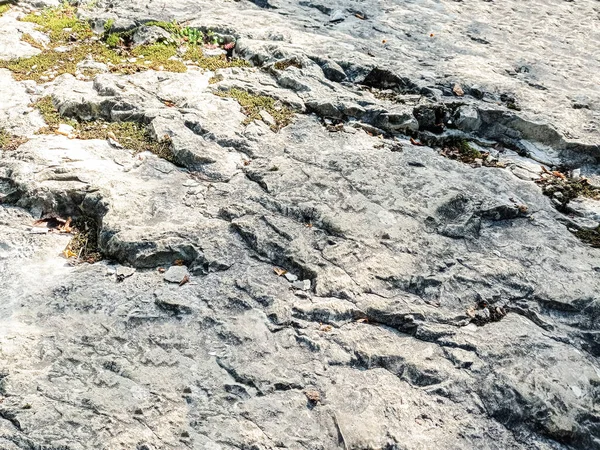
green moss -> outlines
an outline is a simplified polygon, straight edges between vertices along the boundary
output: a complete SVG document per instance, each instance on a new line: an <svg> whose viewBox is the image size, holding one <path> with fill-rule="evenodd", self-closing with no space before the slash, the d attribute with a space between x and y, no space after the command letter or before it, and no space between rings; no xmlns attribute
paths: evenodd
<svg viewBox="0 0 600 450"><path fill-rule="evenodd" d="M160 21L152 21L145 24L147 26L156 26L162 28L168 32L176 36L179 36L183 28L174 20L172 22Z"/></svg>
<svg viewBox="0 0 600 450"><path fill-rule="evenodd" d="M224 80L224 79L223 75L219 74L216 74L210 78L208 82L210 83L208 84L215 84L220 82Z"/></svg>
<svg viewBox="0 0 600 450"><path fill-rule="evenodd" d="M480 151L472 147L466 140L463 140L458 143L457 147L460 154L464 159L470 161L483 157Z"/></svg>
<svg viewBox="0 0 600 450"><path fill-rule="evenodd" d="M205 56L201 48L195 46L188 49L183 56L184 60L191 60L200 67L208 70L215 71L218 69L234 67L249 67L250 65L246 60L240 59L232 59L228 60L225 55L217 56Z"/></svg>
<svg viewBox="0 0 600 450"><path fill-rule="evenodd" d="M276 123L272 128L275 132L291 123L294 116L294 111L288 107L280 104L277 100L271 97L252 94L246 91L238 89L233 89L226 91L220 91L215 94L222 97L227 97L235 99L243 107L243 112L248 116L243 123L246 125L255 120L261 120L260 112L263 110L269 113L275 119Z"/></svg>
<svg viewBox="0 0 600 450"><path fill-rule="evenodd" d="M108 46L109 47L113 48L118 47L121 43L121 36L117 33L110 33L107 37L105 41Z"/></svg>
<svg viewBox="0 0 600 450"><path fill-rule="evenodd" d="M56 108L50 96L39 99L34 105L40 112L48 126L38 133L49 134L55 133L60 124L67 124L73 127L78 138L86 140L93 139L105 139L112 138L122 146L137 153L145 151L149 151L166 160L174 163L174 156L171 147L171 140L167 136L159 141L153 138L146 127L136 122L108 122L101 120L97 120L85 122L79 122L73 119L62 117Z"/></svg>
<svg viewBox="0 0 600 450"><path fill-rule="evenodd" d="M150 45L137 47L132 50L131 54L136 57L142 57L151 62L149 64L144 66L144 68L150 68L156 70L165 70L173 72L185 72L187 69L183 62L174 58L177 54L176 46L162 43L155 43Z"/></svg>
<svg viewBox="0 0 600 450"><path fill-rule="evenodd" d="M119 64L121 59L115 52L109 49L99 42L87 42L78 45L74 45L64 52L60 52L53 49L48 49L43 51L39 54L31 57L7 61L0 61L0 68L6 68L12 71L15 79L19 80L33 80L37 82L42 81L44 76L50 77L57 76L67 73L75 75L77 64L91 56L95 61L104 63Z"/></svg>
<svg viewBox="0 0 600 450"><path fill-rule="evenodd" d="M25 16L21 20L34 23L38 25L40 30L47 33L52 43L58 43L68 41L72 35L78 40L82 40L92 36L92 32L91 28L87 22L80 21L76 16L76 8L64 2L60 7L48 8L39 13L32 13Z"/></svg>
<svg viewBox="0 0 600 450"><path fill-rule="evenodd" d="M0 5L0 17L4 14L10 9L10 5L6 4L4 5Z"/></svg>

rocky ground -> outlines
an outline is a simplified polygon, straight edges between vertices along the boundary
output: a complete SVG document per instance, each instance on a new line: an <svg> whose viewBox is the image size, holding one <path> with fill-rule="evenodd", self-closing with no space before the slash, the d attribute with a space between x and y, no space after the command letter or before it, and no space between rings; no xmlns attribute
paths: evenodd
<svg viewBox="0 0 600 450"><path fill-rule="evenodd" d="M597 1L372 0L98 1L78 5L75 16L106 42L114 30L121 62L88 54L73 71L32 67L21 73L10 61L26 62L53 48L64 54L82 44L72 25L54 48L51 33L24 16L59 4L41 0L0 8L0 133L0 450L165 449L600 449L600 57L600 8ZM203 50L232 58L216 69L182 51L158 63L130 57L129 47L172 38L168 23L186 27L177 45L192 45L192 31L216 39ZM143 128L147 141L127 141L119 124Z"/></svg>

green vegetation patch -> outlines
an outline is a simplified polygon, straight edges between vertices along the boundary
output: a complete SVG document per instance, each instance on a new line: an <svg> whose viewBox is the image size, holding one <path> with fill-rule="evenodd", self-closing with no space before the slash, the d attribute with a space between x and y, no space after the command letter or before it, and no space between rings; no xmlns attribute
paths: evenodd
<svg viewBox="0 0 600 450"><path fill-rule="evenodd" d="M31 13L22 18L21 21L31 22L37 24L40 30L48 34L52 43L57 43L72 40L83 40L91 37L93 33L88 23L78 19L76 15L76 8L65 2L61 6L45 9L40 12Z"/></svg>
<svg viewBox="0 0 600 450"><path fill-rule="evenodd" d="M501 163L496 159L491 157L490 152L482 152L472 146L465 139L460 139L450 143L442 148L440 155L453 160L457 160L474 166L497 167L505 167L505 165Z"/></svg>
<svg viewBox="0 0 600 450"><path fill-rule="evenodd" d="M272 97L252 94L246 91L234 88L226 91L217 91L216 95L235 99L241 106L244 113L247 117L242 124L247 125L253 121L262 119L260 112L264 110L272 116L276 123L270 127L273 131L277 131L290 124L294 116L294 111Z"/></svg>
<svg viewBox="0 0 600 450"><path fill-rule="evenodd" d="M60 124L67 124L74 128L74 134L77 138L86 140L93 139L111 139L123 147L132 150L136 153L149 151L166 160L174 163L175 160L171 145L171 140L166 136L158 141L154 139L146 126L133 121L115 122L108 122L103 120L85 121L80 122L76 120L62 117L54 105L50 96L41 99L34 105L40 112L49 127L40 130L40 134L55 134Z"/></svg>
<svg viewBox="0 0 600 450"><path fill-rule="evenodd" d="M20 80L33 80L38 82L53 78L61 75L67 73L74 75L78 64L79 63L91 57L97 62L111 64L114 66L121 64L121 58L114 52L99 42L85 42L80 44L71 46L65 51L59 51L52 49L43 50L40 54L29 57L6 61L0 61L0 68L7 68L12 72L15 79Z"/></svg>
<svg viewBox="0 0 600 450"><path fill-rule="evenodd" d="M185 72L187 69L181 60L174 59L177 55L177 49L172 45L168 45L160 43L155 43L150 45L137 47L132 50L131 54L136 57L150 61L150 65L144 65L144 68L150 68L156 70L166 70L172 72Z"/></svg>
<svg viewBox="0 0 600 450"><path fill-rule="evenodd" d="M0 5L0 17L4 14L10 10L10 5L8 4L4 4L6 5Z"/></svg>
<svg viewBox="0 0 600 450"><path fill-rule="evenodd" d="M13 135L2 129L0 129L0 150L15 150L21 145L28 141L25 138Z"/></svg>
<svg viewBox="0 0 600 450"><path fill-rule="evenodd" d="M174 36L173 42L159 43L133 47L131 41L135 29L120 33L111 32L115 21L109 19L104 26L105 32L101 40L92 39L93 33L90 24L77 18L75 7L65 3L59 6L27 15L22 20L37 24L40 31L48 34L50 41L48 47L36 41L30 34L24 34L22 40L42 51L38 55L7 61L0 61L0 68L6 68L12 71L16 80L33 80L37 82L49 81L63 74L77 75L77 65L87 59L106 64L111 72L127 74L153 69L174 72L185 72L187 68L183 61L190 61L203 69L214 70L221 68L250 66L247 61L239 59L228 59L225 55L217 56L205 56L202 47L208 40L213 48L222 39L211 33L203 33L195 28L183 27L176 22L151 22L145 25L154 25L162 27ZM79 72L86 77L94 76L94 72L84 69ZM187 43L187 49L179 51L179 43ZM228 43L225 48L232 48L233 43Z"/></svg>
<svg viewBox="0 0 600 450"><path fill-rule="evenodd" d="M235 67L250 67L250 64L246 60L240 59L227 59L226 55L216 56L205 56L201 48L196 46L192 46L183 55L183 60L190 60L201 68L213 71L219 69Z"/></svg>

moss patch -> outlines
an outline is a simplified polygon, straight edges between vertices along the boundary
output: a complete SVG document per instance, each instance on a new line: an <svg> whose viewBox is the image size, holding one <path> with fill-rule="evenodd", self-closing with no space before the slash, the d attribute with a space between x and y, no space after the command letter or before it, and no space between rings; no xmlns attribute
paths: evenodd
<svg viewBox="0 0 600 450"><path fill-rule="evenodd" d="M77 45L73 45L63 52L52 49L45 50L41 53L35 56L8 61L0 61L0 68L6 68L12 71L15 79L19 80L33 80L37 82L44 81L66 73L74 75L76 72L77 64L91 57L98 62L109 64L116 66L121 63L121 58L114 52L101 43L97 42L88 42Z"/></svg>
<svg viewBox="0 0 600 450"><path fill-rule="evenodd" d="M255 120L261 120L260 112L263 110L269 113L275 120L276 124L270 127L273 131L277 131L291 123L294 116L294 111L288 107L282 104L272 97L252 94L246 91L234 88L230 90L216 92L216 96L234 98L242 107L244 113L247 117L242 124L247 125Z"/></svg>
<svg viewBox="0 0 600 450"><path fill-rule="evenodd" d="M600 248L600 227L593 230L587 230L581 229L573 232L582 242L586 243L595 248Z"/></svg>
<svg viewBox="0 0 600 450"><path fill-rule="evenodd" d="M93 33L88 23L80 20L76 17L76 9L65 2L60 6L52 8L48 8L40 12L30 13L20 20L37 24L40 30L48 34L52 43L57 43L72 40L82 40L91 37Z"/></svg>
<svg viewBox="0 0 600 450"><path fill-rule="evenodd" d="M146 46L135 47L131 52L133 56L150 61L150 64L142 66L145 68L150 68L156 70L165 70L173 72L186 72L186 67L181 60L174 59L177 55L177 49L172 45L168 45L160 43L156 43Z"/></svg>
<svg viewBox="0 0 600 450"><path fill-rule="evenodd" d="M4 5L0 5L0 17L8 11L10 10L10 5L6 4Z"/></svg>
<svg viewBox="0 0 600 450"><path fill-rule="evenodd" d="M43 97L34 105L40 112L48 125L37 133L44 134L54 134L61 123L72 126L77 138L86 140L93 139L112 139L125 148L132 150L136 153L149 151L166 160L175 163L170 138L166 137L160 140L154 139L147 128L143 125L133 121L115 122L109 122L102 120L97 120L85 122L79 122L73 119L62 117L54 105L51 97Z"/></svg>
<svg viewBox="0 0 600 450"><path fill-rule="evenodd" d="M38 42L29 34L23 35L22 40L41 50L41 54L9 61L0 61L0 68L10 69L17 80L33 80L37 82L44 82L66 73L77 75L77 65L87 59L106 64L111 72L129 74L150 69L184 73L187 69L184 60L189 61L202 68L214 71L220 68L250 66L247 61L239 59L229 59L225 56L205 56L201 46L205 40L220 41L215 35L209 33L205 35L196 28L183 27L176 22L152 22L145 25L154 25L162 27L174 36L173 43L157 43L131 48L131 39L135 29L120 33L112 33L113 21L106 21L103 41L92 39L93 33L89 24L77 18L76 8L65 3L63 5L27 15L22 20L37 24L40 31L48 34L50 41L48 48ZM81 69L82 76L92 77L95 73ZM179 43L188 43L188 48L184 51L179 51ZM226 48L231 48L230 42Z"/></svg>
<svg viewBox="0 0 600 450"><path fill-rule="evenodd" d="M213 71L219 69L235 67L250 67L250 64L246 60L240 59L227 59L225 55L217 56L205 56L201 47L193 46L186 51L183 56L184 60L190 60L197 65L202 68Z"/></svg>

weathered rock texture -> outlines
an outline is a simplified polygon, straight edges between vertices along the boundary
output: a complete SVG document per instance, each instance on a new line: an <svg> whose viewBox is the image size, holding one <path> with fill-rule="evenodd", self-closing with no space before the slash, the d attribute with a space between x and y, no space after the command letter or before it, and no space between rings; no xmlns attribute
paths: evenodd
<svg viewBox="0 0 600 450"><path fill-rule="evenodd" d="M600 155L599 122L598 3L594 1L364 1L98 1L79 13L99 23L113 17L128 23L174 19L236 37L236 53L257 67L220 70L221 82L210 84L211 72L103 74L88 82L66 75L40 86L14 81L9 71L0 69L0 126L30 140L15 150L0 151L0 449L378 449L600 448L600 250L581 242L568 229L598 227L598 201L579 201L581 215L561 213L534 182L542 167L578 169L594 181ZM34 134L45 122L30 103L49 94L62 114L81 119L136 120L147 124L157 137L170 136L176 166L148 153L137 154L103 141ZM107 260L70 267L60 255L70 236L30 234L33 221L46 215L93 217L99 224L99 245ZM247 124L237 101L214 94L232 87L272 96L298 112L292 124L275 133L266 119ZM487 146L503 167L476 167L442 157L431 147L411 145L406 133L436 146L455 135ZM36 51L17 38L30 27L16 20L17 8L0 18L0 58L29 55ZM454 128L435 135L440 120L455 122ZM296 62L281 71L273 63L280 60ZM161 273L175 263L187 266L189 282L184 268ZM453 85L459 84L466 95L456 98ZM288 271L287 277L275 274L274 266Z"/></svg>

